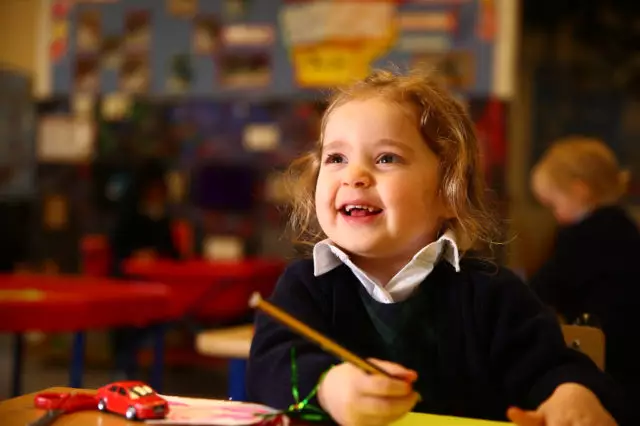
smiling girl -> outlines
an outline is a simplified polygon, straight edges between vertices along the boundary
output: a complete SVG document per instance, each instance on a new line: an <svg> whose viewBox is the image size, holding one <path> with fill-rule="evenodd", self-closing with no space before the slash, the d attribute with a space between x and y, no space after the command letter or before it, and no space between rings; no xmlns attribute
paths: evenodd
<svg viewBox="0 0 640 426"><path fill-rule="evenodd" d="M378 72L336 94L324 115L320 140L314 150L292 164L293 213L291 220L301 239L314 245L312 258L295 262L283 273L270 301L359 355L370 358L398 378L366 374L349 363L343 363L264 315L258 315L248 368L248 393L252 400L283 409L295 403L292 383L302 399L307 395L338 423L349 425L380 425L390 423L410 411L504 420L508 416L519 425L615 425L622 415L616 387L587 357L566 347L556 319L512 272L468 255L492 241L494 226L484 202L485 189L479 167L478 146L472 123L464 107L427 75Z"/></svg>

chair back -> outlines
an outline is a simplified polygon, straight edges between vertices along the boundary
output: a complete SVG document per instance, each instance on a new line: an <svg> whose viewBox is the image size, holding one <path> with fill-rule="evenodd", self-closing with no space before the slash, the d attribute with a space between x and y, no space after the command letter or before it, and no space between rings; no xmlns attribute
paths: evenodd
<svg viewBox="0 0 640 426"><path fill-rule="evenodd" d="M604 370L605 362L605 336L602 330L595 327L580 325L572 325L562 324L562 330L566 344L572 348L581 351L591 358L600 369Z"/></svg>

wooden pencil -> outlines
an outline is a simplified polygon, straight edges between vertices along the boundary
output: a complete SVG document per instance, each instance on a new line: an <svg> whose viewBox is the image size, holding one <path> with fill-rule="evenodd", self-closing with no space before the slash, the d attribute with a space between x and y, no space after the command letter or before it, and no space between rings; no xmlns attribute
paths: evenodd
<svg viewBox="0 0 640 426"><path fill-rule="evenodd" d="M302 322L276 306L264 300L259 293L255 292L250 298L249 305L253 308L258 309L275 319L307 339L317 344L324 350L336 356L344 361L348 362L368 373L373 374L382 374L395 379L404 380L389 373L382 368L360 357Z"/></svg>

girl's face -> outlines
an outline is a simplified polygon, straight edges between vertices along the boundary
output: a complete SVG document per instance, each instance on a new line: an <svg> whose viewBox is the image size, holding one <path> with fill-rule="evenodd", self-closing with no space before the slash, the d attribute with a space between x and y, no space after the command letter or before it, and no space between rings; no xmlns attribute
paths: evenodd
<svg viewBox="0 0 640 426"><path fill-rule="evenodd" d="M328 118L322 143L321 164L316 187L315 204L320 226L329 239L354 257L395 259L407 261L421 248L435 240L444 219L449 216L440 195L439 159L429 148L419 132L416 115L407 108L381 98L374 97L362 100L352 100L334 109Z"/></svg>
<svg viewBox="0 0 640 426"><path fill-rule="evenodd" d="M588 192L584 184L579 181L570 182L566 187L562 188L552 182L549 176L542 171L537 171L533 177L532 186L533 193L541 204L550 209L559 224L564 225L569 225L580 221L590 209L590 205L587 201L588 197Z"/></svg>

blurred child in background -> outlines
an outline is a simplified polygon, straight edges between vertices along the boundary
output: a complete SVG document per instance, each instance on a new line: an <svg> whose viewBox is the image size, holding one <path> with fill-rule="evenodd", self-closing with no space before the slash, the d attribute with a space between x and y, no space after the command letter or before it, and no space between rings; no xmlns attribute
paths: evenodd
<svg viewBox="0 0 640 426"><path fill-rule="evenodd" d="M149 161L141 167L123 196L110 244L112 252L112 276L123 277L122 262L129 258L163 258L180 259L172 234L172 220L168 211L168 194L164 167L156 161ZM149 336L151 329L147 328L126 327L113 330L111 334L111 343L114 357L117 378L134 379L137 372L137 352Z"/></svg>
<svg viewBox="0 0 640 426"><path fill-rule="evenodd" d="M639 402L640 365L635 350L640 320L640 290L637 267L640 261L640 234L635 223L621 207L619 201L626 191L629 179L628 173L620 168L612 150L599 140L582 137L571 137L557 142L545 153L532 172L531 184L535 196L552 211L560 226L554 249L549 259L532 278L530 284L539 297L568 322L573 323L585 314L604 330L606 341L606 371L622 384L632 402Z"/></svg>
<svg viewBox="0 0 640 426"><path fill-rule="evenodd" d="M111 239L113 275L122 276L121 263L126 259L132 257L159 257L175 259L179 259L179 254L172 236L172 220L168 211L168 191L165 179L165 169L159 162L151 161L141 167L123 197L113 233Z"/></svg>

